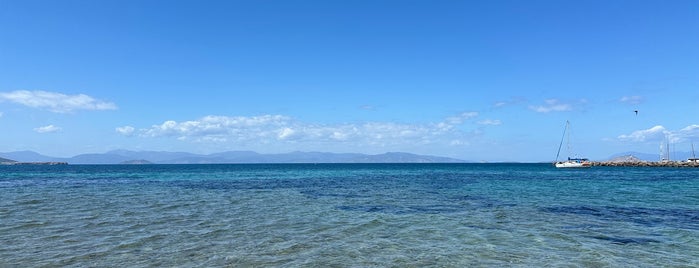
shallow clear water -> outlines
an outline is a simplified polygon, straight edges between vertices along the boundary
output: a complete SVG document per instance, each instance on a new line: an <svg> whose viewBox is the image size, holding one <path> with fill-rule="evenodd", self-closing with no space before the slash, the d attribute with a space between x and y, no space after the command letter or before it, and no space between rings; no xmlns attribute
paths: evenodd
<svg viewBox="0 0 699 268"><path fill-rule="evenodd" d="M73 266L111 267L118 266L240 267L251 266L383 267L548 266L616 267L699 266L699 169L595 167L583 170L558 170L547 164L280 164L276 165L232 165L0 166L0 267Z"/></svg>

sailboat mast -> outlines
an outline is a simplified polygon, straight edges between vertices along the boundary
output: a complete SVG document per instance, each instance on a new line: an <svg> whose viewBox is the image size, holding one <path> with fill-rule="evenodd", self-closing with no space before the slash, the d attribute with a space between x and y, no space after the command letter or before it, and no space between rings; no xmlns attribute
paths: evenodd
<svg viewBox="0 0 699 268"><path fill-rule="evenodd" d="M667 160L670 161L670 142L668 137L666 137L667 141L666 146L666 150Z"/></svg>
<svg viewBox="0 0 699 268"><path fill-rule="evenodd" d="M571 151L572 153L570 142L570 135L571 131L570 130L570 126L569 121L566 121L567 135L567 142L566 140L567 146L567 154L569 159L571 156Z"/></svg>
<svg viewBox="0 0 699 268"><path fill-rule="evenodd" d="M556 158L556 162L558 162L559 154L560 156L560 151L562 147L563 140L565 139L569 122L570 121L566 121L566 127L565 125L564 130L561 141L559 145L559 146Z"/></svg>
<svg viewBox="0 0 699 268"><path fill-rule="evenodd" d="M665 160L664 153L664 141L662 141L661 140L659 149L660 155L659 153L660 157L660 160L661 162Z"/></svg>

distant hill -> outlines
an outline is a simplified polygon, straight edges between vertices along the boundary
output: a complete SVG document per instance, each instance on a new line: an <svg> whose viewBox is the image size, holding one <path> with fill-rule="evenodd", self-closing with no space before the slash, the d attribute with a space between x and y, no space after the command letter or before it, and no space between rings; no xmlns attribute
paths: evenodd
<svg viewBox="0 0 699 268"><path fill-rule="evenodd" d="M205 155L179 152L140 151L116 150L100 154L83 154L68 158L57 158L42 155L31 151L0 153L0 157L18 159L23 162L67 162L71 164L118 164L122 163L131 164L153 163L160 164L206 164L229 163L457 163L466 161L452 158L397 152L392 152L373 155L353 153L302 152L295 152L276 154L262 154L250 151L230 151Z"/></svg>
<svg viewBox="0 0 699 268"><path fill-rule="evenodd" d="M625 155L623 156L616 157L611 159L607 161L610 162L618 162L616 163L625 162L647 162L638 158L632 155Z"/></svg>
<svg viewBox="0 0 699 268"><path fill-rule="evenodd" d="M0 153L0 157L11 159L15 160L19 162L52 162L56 161L57 162L64 158L51 157L42 155L38 153L31 151L15 151L17 152Z"/></svg>
<svg viewBox="0 0 699 268"><path fill-rule="evenodd" d="M391 152L380 154L340 153L316 152L303 152L299 151L286 153L272 154L263 154L251 151L229 151L210 154L198 154L183 152L147 151L114 150L105 153L89 154L82 154L67 158L52 157L43 155L32 151L23 151L0 153L0 162L14 161L19 162L66 162L70 164L143 164L147 163L160 164L207 164L240 163L460 163L471 162L453 158L397 152ZM618 161L628 159L635 161L659 161L659 153L652 154L630 151L612 155L605 161ZM685 160L691 156L691 152L670 152L670 160Z"/></svg>
<svg viewBox="0 0 699 268"><path fill-rule="evenodd" d="M117 155L130 160L146 160L155 163L167 161L174 159L180 158L195 157L199 155L190 153L182 152L177 152L155 151L141 151L119 150L114 150L106 153L106 154L111 155Z"/></svg>
<svg viewBox="0 0 699 268"><path fill-rule="evenodd" d="M0 157L0 163L13 163L18 161L13 160Z"/></svg>
<svg viewBox="0 0 699 268"><path fill-rule="evenodd" d="M105 153L106 154L84 154L78 155L68 159L67 162L74 164L117 164L125 161L134 160L133 158L126 157L124 156Z"/></svg>

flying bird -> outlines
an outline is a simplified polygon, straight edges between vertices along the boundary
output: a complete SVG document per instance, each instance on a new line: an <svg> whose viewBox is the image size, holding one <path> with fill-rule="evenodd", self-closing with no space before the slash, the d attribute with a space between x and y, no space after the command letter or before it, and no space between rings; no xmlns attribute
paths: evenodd
<svg viewBox="0 0 699 268"><path fill-rule="evenodd" d="M638 110L634 110L636 117L638 114Z"/></svg>

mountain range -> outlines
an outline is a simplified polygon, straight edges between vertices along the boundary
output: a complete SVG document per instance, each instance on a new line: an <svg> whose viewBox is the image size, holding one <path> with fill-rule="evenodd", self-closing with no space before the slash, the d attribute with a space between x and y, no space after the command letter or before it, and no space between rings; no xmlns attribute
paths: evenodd
<svg viewBox="0 0 699 268"><path fill-rule="evenodd" d="M275 154L262 154L251 151L231 151L209 154L199 154L180 152L143 151L116 150L98 154L82 154L67 158L52 157L43 155L32 151L21 151L0 153L0 157L22 162L66 162L70 164L145 164L149 163L162 164L207 164L230 163L457 163L466 161L452 158L397 152L391 152L373 155L354 153L301 152L295 152Z"/></svg>
<svg viewBox="0 0 699 268"><path fill-rule="evenodd" d="M0 157L0 163L10 163L17 162L13 160Z"/></svg>
<svg viewBox="0 0 699 268"><path fill-rule="evenodd" d="M200 164L239 163L461 163L472 162L453 158L397 152L391 152L373 155L356 153L301 152L300 151L276 154L262 154L251 151L231 151L209 154L198 154L183 152L145 151L115 150L104 153L90 154L82 154L66 158L46 156L32 151L20 151L0 153L0 162L66 162L70 164ZM650 154L630 151L611 155L609 160L631 156L641 161L659 161L659 154ZM685 160L692 156L691 152L673 152L670 156L671 160Z"/></svg>

